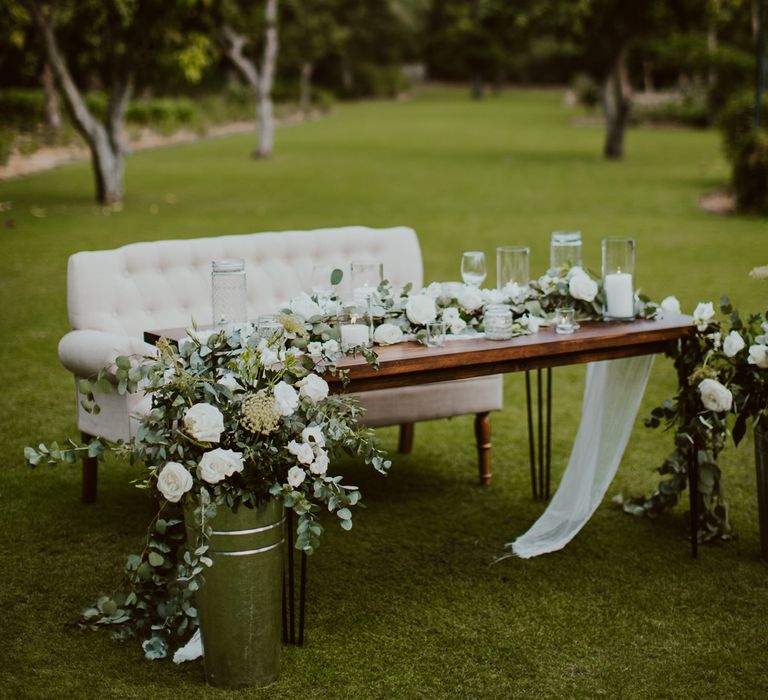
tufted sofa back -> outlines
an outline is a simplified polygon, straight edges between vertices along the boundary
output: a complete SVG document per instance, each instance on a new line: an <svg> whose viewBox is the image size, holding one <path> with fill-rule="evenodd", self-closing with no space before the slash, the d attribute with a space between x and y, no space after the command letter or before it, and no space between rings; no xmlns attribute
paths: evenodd
<svg viewBox="0 0 768 700"><path fill-rule="evenodd" d="M211 293L211 261L224 258L244 258L246 263L249 318L278 311L283 302L302 291L310 292L312 267L318 263L343 268L348 281L350 263L354 261L384 262L384 274L396 287L412 281L416 289L421 287L423 274L421 253L416 233L406 226L381 229L351 226L304 231L291 231L137 243L111 250L80 252L71 256L68 265L68 312L72 329L91 329L141 338L143 330L187 326L193 320L201 326L212 324Z"/></svg>

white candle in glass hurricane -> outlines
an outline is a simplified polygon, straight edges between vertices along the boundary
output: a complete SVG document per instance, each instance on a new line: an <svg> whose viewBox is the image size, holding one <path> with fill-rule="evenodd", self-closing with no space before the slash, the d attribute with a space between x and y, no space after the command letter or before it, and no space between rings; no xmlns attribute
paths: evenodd
<svg viewBox="0 0 768 700"><path fill-rule="evenodd" d="M631 274L624 272L619 268L616 272L605 274L604 285L606 300L606 314L609 318L618 319L629 319L634 318L634 298L633 279Z"/></svg>
<svg viewBox="0 0 768 700"><path fill-rule="evenodd" d="M350 323L341 325L341 341L342 347L346 349L351 347L368 346L370 338L370 333L369 326L364 323L357 323L357 316L351 316Z"/></svg>

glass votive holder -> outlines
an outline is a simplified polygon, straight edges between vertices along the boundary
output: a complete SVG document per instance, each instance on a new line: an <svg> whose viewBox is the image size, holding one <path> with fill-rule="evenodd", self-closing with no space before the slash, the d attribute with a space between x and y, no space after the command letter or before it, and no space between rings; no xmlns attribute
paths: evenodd
<svg viewBox="0 0 768 700"><path fill-rule="evenodd" d="M634 239L622 238L607 238L602 240L602 271L605 300L604 319L609 320L633 320L635 316L634 305L634 284L636 244Z"/></svg>
<svg viewBox="0 0 768 700"><path fill-rule="evenodd" d="M575 266L582 267L582 237L580 231L556 231L551 234L550 255L550 267L554 269L564 268L569 269Z"/></svg>
<svg viewBox="0 0 768 700"><path fill-rule="evenodd" d="M280 321L278 315L272 314L264 314L258 316L255 325L255 334L258 340L265 339L271 342L277 335L282 334L284 329L283 325Z"/></svg>
<svg viewBox="0 0 768 700"><path fill-rule="evenodd" d="M352 292L352 298L355 305L363 308L367 308L371 297L376 291L378 287L384 279L384 274L383 263L374 261L359 261L350 263L350 281Z"/></svg>
<svg viewBox="0 0 768 700"><path fill-rule="evenodd" d="M211 285L212 293L212 311L213 325L217 328L225 328L247 321L247 305L245 260L238 258L212 261Z"/></svg>
<svg viewBox="0 0 768 700"><path fill-rule="evenodd" d="M485 338L492 340L506 340L512 338L512 328L513 322L511 309L507 305L501 304L491 304L486 307L484 317Z"/></svg>
<svg viewBox="0 0 768 700"><path fill-rule="evenodd" d="M355 348L364 347L368 348L372 346L372 339L370 326L363 317L353 314L347 318L341 320L340 329L341 348L345 351Z"/></svg>
<svg viewBox="0 0 768 700"><path fill-rule="evenodd" d="M503 289L508 283L514 283L523 286L527 285L530 281L529 272L530 248L526 246L505 246L496 248L496 259L497 289Z"/></svg>
<svg viewBox="0 0 768 700"><path fill-rule="evenodd" d="M571 307L561 307L556 309L555 316L555 329L557 334L571 334L576 330L575 315L575 310Z"/></svg>
<svg viewBox="0 0 768 700"><path fill-rule="evenodd" d="M442 322L433 322L426 325L427 336L426 339L426 343L428 347L442 347L445 345L446 337L446 323Z"/></svg>

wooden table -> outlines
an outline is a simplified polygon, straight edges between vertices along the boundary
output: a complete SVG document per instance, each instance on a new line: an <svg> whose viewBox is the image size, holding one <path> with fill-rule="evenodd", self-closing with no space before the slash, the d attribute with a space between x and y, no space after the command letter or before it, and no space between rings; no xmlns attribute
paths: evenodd
<svg viewBox="0 0 768 700"><path fill-rule="evenodd" d="M362 356L344 357L336 364L339 368L347 370L350 381L348 388L356 392L512 372L546 369L561 366L660 353L670 348L671 344L692 332L691 318L687 316L674 316L660 321L639 320L632 322L588 322L571 335L557 334L553 328L542 329L537 333L504 341L493 341L482 339L452 340L440 348L429 348L412 342L376 348L380 364L378 370L371 367ZM698 499L693 497L697 492L697 465L693 459L689 466L689 495L691 503L692 556L697 556ZM179 341L187 333L181 328L145 331L145 342L154 343L161 337ZM341 390L340 379L328 376L333 390Z"/></svg>

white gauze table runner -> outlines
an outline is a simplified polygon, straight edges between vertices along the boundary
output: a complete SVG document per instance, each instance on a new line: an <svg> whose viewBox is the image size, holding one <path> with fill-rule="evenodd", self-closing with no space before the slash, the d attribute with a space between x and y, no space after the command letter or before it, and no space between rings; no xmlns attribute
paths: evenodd
<svg viewBox="0 0 768 700"><path fill-rule="evenodd" d="M526 533L507 545L515 556L529 558L561 549L572 539L587 522L601 502L614 476L625 450L646 386L653 360L652 355L592 363L588 364L581 421L568 464L557 491L545 511Z"/></svg>

